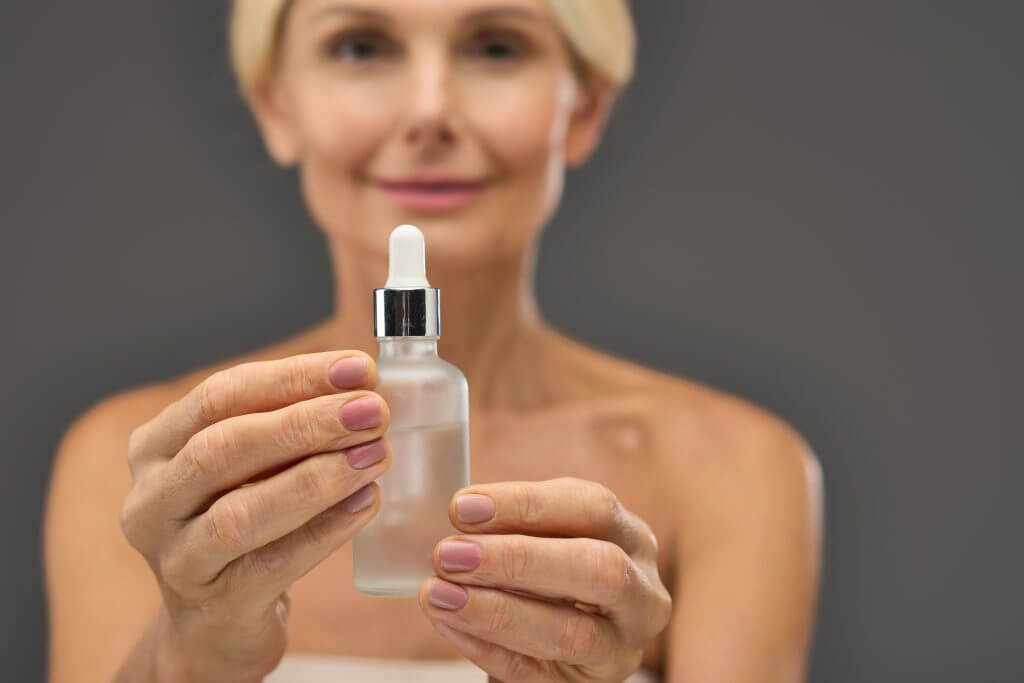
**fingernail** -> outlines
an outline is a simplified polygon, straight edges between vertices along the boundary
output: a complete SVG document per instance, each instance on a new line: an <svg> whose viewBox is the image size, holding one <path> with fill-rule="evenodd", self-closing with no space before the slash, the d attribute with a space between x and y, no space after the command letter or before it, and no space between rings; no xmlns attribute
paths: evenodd
<svg viewBox="0 0 1024 683"><path fill-rule="evenodd" d="M429 602L434 605L446 609L458 609L464 606L468 600L468 594L464 589L456 584L440 579L434 579L431 584L428 596Z"/></svg>
<svg viewBox="0 0 1024 683"><path fill-rule="evenodd" d="M480 523L492 519L495 513L495 504L492 498L488 496L480 494L465 494L457 497L456 502L456 511L459 521L470 523Z"/></svg>
<svg viewBox="0 0 1024 683"><path fill-rule="evenodd" d="M366 381L368 374L368 365L365 359L361 357L348 357L335 362L329 369L328 374L330 382L336 387L344 389L362 387Z"/></svg>
<svg viewBox="0 0 1024 683"><path fill-rule="evenodd" d="M340 420L348 430L357 430L366 429L378 426L381 421L380 399L372 394L345 403L340 410Z"/></svg>
<svg viewBox="0 0 1024 683"><path fill-rule="evenodd" d="M344 509L350 513L354 513L364 509L373 503L375 496L375 492L372 486L368 484L346 498L342 503Z"/></svg>
<svg viewBox="0 0 1024 683"><path fill-rule="evenodd" d="M448 571L469 571L477 568L481 561L481 548L475 543L456 540L446 540L441 543L439 557L442 568Z"/></svg>
<svg viewBox="0 0 1024 683"><path fill-rule="evenodd" d="M372 442L363 444L350 448L345 451L347 460L350 467L354 469L363 469L379 462L385 458L387 453L387 449L383 440L376 440Z"/></svg>

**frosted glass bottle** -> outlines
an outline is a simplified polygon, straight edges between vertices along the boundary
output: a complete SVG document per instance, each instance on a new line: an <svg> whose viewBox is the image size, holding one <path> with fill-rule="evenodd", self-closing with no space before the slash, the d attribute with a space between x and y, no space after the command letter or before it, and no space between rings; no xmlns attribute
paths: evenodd
<svg viewBox="0 0 1024 683"><path fill-rule="evenodd" d="M415 596L422 582L434 574L432 550L441 539L456 532L447 515L452 494L470 483L468 384L463 372L437 355L437 342L441 333L440 290L430 286L425 273L425 245L423 235L415 226L403 225L393 229L389 241L389 276L384 288L374 289L374 332L379 344L377 391L389 405L391 421L385 437L391 445L393 457L390 469L377 480L381 490L380 512L353 537L354 584L358 592L384 596Z"/></svg>
<svg viewBox="0 0 1024 683"><path fill-rule="evenodd" d="M391 410L392 420L385 437L392 445L393 459L391 468L377 480L381 489L380 513L357 533L353 542L354 582L360 592L376 595L406 596L415 595L424 579L434 574L432 550L441 539L458 531L449 522L448 507L453 493L469 484L468 384L461 370L437 356L437 337L393 337L380 339L379 378L377 389Z"/></svg>

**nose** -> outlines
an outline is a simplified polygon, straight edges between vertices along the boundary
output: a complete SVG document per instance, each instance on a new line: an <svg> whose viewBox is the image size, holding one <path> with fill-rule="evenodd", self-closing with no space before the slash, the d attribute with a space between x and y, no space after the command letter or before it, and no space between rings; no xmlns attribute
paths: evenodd
<svg viewBox="0 0 1024 683"><path fill-rule="evenodd" d="M449 147L455 143L457 138L452 119L451 84L451 76L446 57L442 53L437 52L430 54L421 54L414 59L411 73L410 96L404 140L410 145L433 150Z"/></svg>

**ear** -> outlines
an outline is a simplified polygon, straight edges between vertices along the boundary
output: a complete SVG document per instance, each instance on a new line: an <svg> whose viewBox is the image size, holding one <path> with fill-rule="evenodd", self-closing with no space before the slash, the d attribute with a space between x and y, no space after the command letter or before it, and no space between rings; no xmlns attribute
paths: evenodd
<svg viewBox="0 0 1024 683"><path fill-rule="evenodd" d="M300 157L299 137L296 133L290 109L286 104L285 95L275 83L267 83L256 88L250 99L250 104L267 150L272 159L282 167L290 167L296 164Z"/></svg>
<svg viewBox="0 0 1024 683"><path fill-rule="evenodd" d="M616 94L616 88L606 81L594 76L579 77L575 98L575 103L566 134L564 151L566 163L569 167L577 167L583 164L595 150L604 132Z"/></svg>

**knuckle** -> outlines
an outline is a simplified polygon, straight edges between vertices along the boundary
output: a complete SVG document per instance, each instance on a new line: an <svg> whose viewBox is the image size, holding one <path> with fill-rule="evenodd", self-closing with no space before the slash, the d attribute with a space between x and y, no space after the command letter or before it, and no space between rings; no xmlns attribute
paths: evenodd
<svg viewBox="0 0 1024 683"><path fill-rule="evenodd" d="M178 552L168 552L160 555L158 563L158 568L161 579L168 585L174 588L179 589L186 585L189 574L187 561L184 553Z"/></svg>
<svg viewBox="0 0 1024 683"><path fill-rule="evenodd" d="M529 578L531 562L529 552L522 536L509 536L502 545L501 558L503 571L506 579L513 585L520 585Z"/></svg>
<svg viewBox="0 0 1024 683"><path fill-rule="evenodd" d="M307 366L304 362L303 356L292 356L284 360L284 382L287 395L293 397L303 397L316 395L315 383L309 374Z"/></svg>
<svg viewBox="0 0 1024 683"><path fill-rule="evenodd" d="M604 633L596 619L584 612L567 615L559 643L559 650L567 662L575 664L595 661L601 656L605 641Z"/></svg>
<svg viewBox="0 0 1024 683"><path fill-rule="evenodd" d="M528 483L515 483L511 494L515 502L516 510L520 522L528 526L536 524L543 518L542 504L535 488Z"/></svg>
<svg viewBox="0 0 1024 683"><path fill-rule="evenodd" d="M141 503L137 491L134 487L128 494L123 502L119 514L119 521L122 532L132 546L138 548L138 542L140 538L138 531Z"/></svg>
<svg viewBox="0 0 1024 683"><path fill-rule="evenodd" d="M502 670L505 680L512 681L519 681L536 680L537 673L535 669L531 664L531 660L519 652L502 648L504 660Z"/></svg>
<svg viewBox="0 0 1024 683"><path fill-rule="evenodd" d="M601 597L602 604L611 605L619 603L634 580L636 569L630 557L619 546L609 543L601 543L589 555L588 561L591 570L592 582Z"/></svg>
<svg viewBox="0 0 1024 683"><path fill-rule="evenodd" d="M305 403L298 403L291 406L282 413L281 417L282 423L279 435L282 446L290 451L307 451L317 446L318 422L310 406Z"/></svg>
<svg viewBox="0 0 1024 683"><path fill-rule="evenodd" d="M657 536L647 522L637 517L637 523L639 530L638 534L641 539L641 544L643 548L649 552L652 557L657 557L660 551L659 542Z"/></svg>
<svg viewBox="0 0 1024 683"><path fill-rule="evenodd" d="M335 509L328 509L315 516L306 523L306 532L312 544L317 547L329 546L331 543L332 533L335 529L338 521L341 517Z"/></svg>
<svg viewBox="0 0 1024 683"><path fill-rule="evenodd" d="M171 542L162 545L155 555L154 569L158 574L161 581L180 595L196 596L203 593L210 579L198 574L205 545L201 539L193 538L188 535L181 535Z"/></svg>
<svg viewBox="0 0 1024 683"><path fill-rule="evenodd" d="M129 466L133 468L133 473L135 463L139 461L142 455L142 446L145 441L149 423L148 422L137 426L130 432L128 440L127 459Z"/></svg>
<svg viewBox="0 0 1024 683"><path fill-rule="evenodd" d="M318 501L330 496L337 478L329 464L322 458L311 458L297 468L296 477L296 484L297 492L302 500Z"/></svg>
<svg viewBox="0 0 1024 683"><path fill-rule="evenodd" d="M220 498L205 514L209 537L215 542L229 550L238 551L246 549L251 541L252 537L252 512L249 505L239 498Z"/></svg>
<svg viewBox="0 0 1024 683"><path fill-rule="evenodd" d="M598 482L581 480L582 485L589 490L588 492L591 499L594 500L600 511L606 517L610 514L613 519L620 515L622 508L621 504L616 495L610 488Z"/></svg>
<svg viewBox="0 0 1024 683"><path fill-rule="evenodd" d="M500 595L494 595L494 601L485 628L485 633L490 636L494 636L509 632L513 627L513 618L512 601Z"/></svg>
<svg viewBox="0 0 1024 683"><path fill-rule="evenodd" d="M142 431L146 424L140 424L133 428L129 434L128 441L128 450L130 454L138 450L141 441L143 437Z"/></svg>
<svg viewBox="0 0 1024 683"><path fill-rule="evenodd" d="M580 487L588 512L588 517L597 521L603 535L610 537L619 537L623 528L627 526L626 520L628 512L611 489L601 483L587 480L580 480Z"/></svg>
<svg viewBox="0 0 1024 683"><path fill-rule="evenodd" d="M663 628L668 624L671 618L673 606L673 600L667 589L663 586L659 586L657 598L657 606L655 610L656 615L652 624L655 634L660 633Z"/></svg>
<svg viewBox="0 0 1024 683"><path fill-rule="evenodd" d="M223 423L216 423L198 432L189 439L182 454L185 458L185 465L192 478L198 479L207 476L216 476L224 472L227 468L229 459L227 454L232 451L235 446L235 439Z"/></svg>
<svg viewBox="0 0 1024 683"><path fill-rule="evenodd" d="M285 567L287 558L283 553L270 548L265 548L259 551L250 553L246 556L246 567L248 575L258 581L272 578L278 576Z"/></svg>
<svg viewBox="0 0 1024 683"><path fill-rule="evenodd" d="M213 424L229 414L229 408L232 404L237 391L236 373L227 369L216 371L200 383L197 388L196 403L196 416L201 424Z"/></svg>

